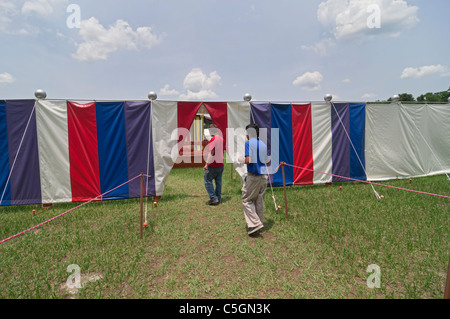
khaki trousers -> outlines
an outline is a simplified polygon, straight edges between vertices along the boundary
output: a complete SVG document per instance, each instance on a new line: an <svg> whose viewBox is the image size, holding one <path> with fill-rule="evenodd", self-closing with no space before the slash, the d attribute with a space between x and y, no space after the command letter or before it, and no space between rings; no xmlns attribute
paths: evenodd
<svg viewBox="0 0 450 319"><path fill-rule="evenodd" d="M263 223L264 213L264 197L267 186L267 175L252 175L248 174L245 179L242 188L242 196L243 208L246 221L248 227L255 227L260 225Z"/></svg>

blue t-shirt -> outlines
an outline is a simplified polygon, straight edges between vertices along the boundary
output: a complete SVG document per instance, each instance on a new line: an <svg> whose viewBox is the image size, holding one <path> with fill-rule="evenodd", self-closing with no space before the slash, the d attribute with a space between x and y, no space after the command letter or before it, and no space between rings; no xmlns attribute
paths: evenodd
<svg viewBox="0 0 450 319"><path fill-rule="evenodd" d="M266 166L265 164L269 158L267 151L267 146L260 140L256 138L253 138L245 143L245 157L250 156L251 162L247 164L247 171L254 174L261 175L266 174Z"/></svg>

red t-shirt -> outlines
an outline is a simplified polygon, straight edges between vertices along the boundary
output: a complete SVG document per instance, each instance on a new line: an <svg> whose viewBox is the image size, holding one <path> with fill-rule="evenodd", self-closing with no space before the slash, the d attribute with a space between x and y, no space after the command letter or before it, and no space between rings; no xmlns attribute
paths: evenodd
<svg viewBox="0 0 450 319"><path fill-rule="evenodd" d="M224 141L222 137L218 136L214 136L206 146L208 154L211 150L214 161L213 162L208 164L208 166L215 167L220 167L224 166L223 159L223 155Z"/></svg>

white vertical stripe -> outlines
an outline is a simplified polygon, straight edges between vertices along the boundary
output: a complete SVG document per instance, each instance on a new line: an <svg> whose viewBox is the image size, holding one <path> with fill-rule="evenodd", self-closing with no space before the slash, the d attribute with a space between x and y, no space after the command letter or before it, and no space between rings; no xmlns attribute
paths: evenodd
<svg viewBox="0 0 450 319"><path fill-rule="evenodd" d="M176 160L178 153L177 143L178 139L177 132L178 125L177 110L177 102L165 101L152 101L152 123L153 145L154 166L155 174L155 192L157 196L162 196L165 182ZM176 134L175 138L172 134Z"/></svg>
<svg viewBox="0 0 450 319"><path fill-rule="evenodd" d="M331 120L331 103L320 102L322 103L311 103L312 130L313 158L313 165L314 171L313 183L326 183L332 181L332 176L326 174L332 174L332 143ZM324 173L317 173L322 172Z"/></svg>
<svg viewBox="0 0 450 319"><path fill-rule="evenodd" d="M233 165L238 174L242 177L246 174L246 165L239 164L237 161L237 157L244 157L245 153L245 128L250 122L250 106L249 102L229 102L227 105L227 124L228 128L227 139L228 146L227 157L227 162L233 162Z"/></svg>
<svg viewBox="0 0 450 319"><path fill-rule="evenodd" d="M40 171L42 200L42 203L71 202L72 198L70 174L70 167L68 137L67 106L66 101L49 101L38 100L36 106L36 115L37 129L38 147Z"/></svg>

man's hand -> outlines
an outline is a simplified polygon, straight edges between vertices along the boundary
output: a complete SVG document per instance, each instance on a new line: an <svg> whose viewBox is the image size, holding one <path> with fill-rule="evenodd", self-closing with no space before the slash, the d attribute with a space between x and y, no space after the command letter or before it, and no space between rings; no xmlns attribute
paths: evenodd
<svg viewBox="0 0 450 319"><path fill-rule="evenodd" d="M207 164L205 164L203 168L203 169L205 172L208 168Z"/></svg>
<svg viewBox="0 0 450 319"><path fill-rule="evenodd" d="M238 162L241 163L247 164L251 163L251 158L248 156L247 156L244 158L240 157L238 158Z"/></svg>

